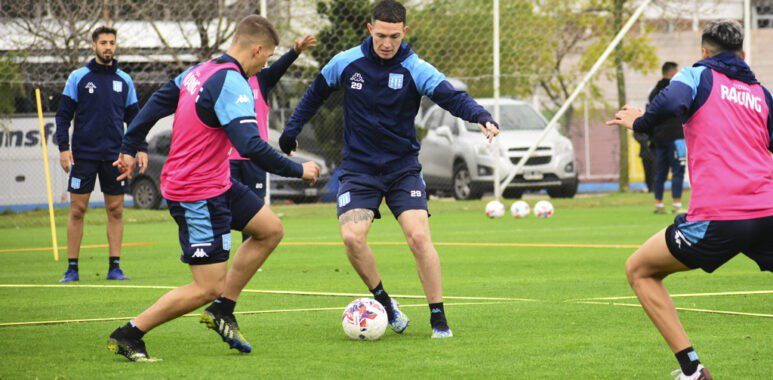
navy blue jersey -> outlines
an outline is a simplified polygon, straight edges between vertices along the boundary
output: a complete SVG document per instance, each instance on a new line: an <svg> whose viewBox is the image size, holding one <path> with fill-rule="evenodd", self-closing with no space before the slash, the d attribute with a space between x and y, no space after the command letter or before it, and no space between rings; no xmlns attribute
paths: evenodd
<svg viewBox="0 0 773 380"><path fill-rule="evenodd" d="M73 157L91 160L115 160L119 152L124 132L124 123L130 123L139 110L136 93L131 77L118 67L118 61L114 60L110 66L100 65L93 58L86 66L72 72L67 80L56 115L56 141L61 152L72 149ZM69 128L74 116L75 120L71 145L70 143ZM146 150L146 145L142 140L139 150Z"/></svg>
<svg viewBox="0 0 773 380"><path fill-rule="evenodd" d="M355 172L374 174L397 171L418 164L419 142L416 135L415 122L422 96L427 96L436 103L456 116L473 123L492 121L490 114L465 92L456 90L435 67L420 59L404 42L393 59L383 60L374 51L372 38L368 38L361 45L338 54L325 66L308 89L284 130L283 136L295 139L301 131L303 125L309 121L332 92L341 89L345 92L344 101L343 168Z"/></svg>

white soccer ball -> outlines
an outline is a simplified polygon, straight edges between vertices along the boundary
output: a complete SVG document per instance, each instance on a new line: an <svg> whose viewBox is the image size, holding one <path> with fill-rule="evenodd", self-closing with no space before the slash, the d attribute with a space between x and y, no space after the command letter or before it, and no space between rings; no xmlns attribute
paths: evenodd
<svg viewBox="0 0 773 380"><path fill-rule="evenodd" d="M512 217L519 219L526 218L530 214L531 210L529 205L526 201L518 201L514 202L511 206L510 210Z"/></svg>
<svg viewBox="0 0 773 380"><path fill-rule="evenodd" d="M342 317L342 327L347 336L355 340L378 340L384 333L388 324L388 320L386 312L382 305L378 302L372 299L366 298L360 298L351 302L344 311Z"/></svg>
<svg viewBox="0 0 773 380"><path fill-rule="evenodd" d="M495 200L490 202L486 205L485 214L490 218L500 218L505 214L505 209L504 205L500 202Z"/></svg>
<svg viewBox="0 0 773 380"><path fill-rule="evenodd" d="M548 218L552 216L554 212L554 207L549 201L543 200L538 202L537 202L534 208L534 214L539 218Z"/></svg>

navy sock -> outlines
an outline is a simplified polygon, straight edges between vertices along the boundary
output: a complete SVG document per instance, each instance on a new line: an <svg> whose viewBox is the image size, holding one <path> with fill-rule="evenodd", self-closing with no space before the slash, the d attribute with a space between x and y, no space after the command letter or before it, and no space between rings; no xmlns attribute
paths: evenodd
<svg viewBox="0 0 773 380"><path fill-rule="evenodd" d="M78 271L78 259L68 259L68 270L71 270Z"/></svg>
<svg viewBox="0 0 773 380"><path fill-rule="evenodd" d="M142 339L142 337L146 334L137 327L136 326L133 321L129 321L124 327L123 325L123 329L127 337L131 339Z"/></svg>
<svg viewBox="0 0 773 380"><path fill-rule="evenodd" d="M448 327L443 305L443 302L429 304L430 312L430 323L433 328L447 329Z"/></svg>
<svg viewBox="0 0 773 380"><path fill-rule="evenodd" d="M380 282L375 288L370 290L374 297L384 308L387 313L388 321L392 322L394 318L394 313L391 302L391 299L388 294L383 287L382 282Z"/></svg>
<svg viewBox="0 0 773 380"><path fill-rule="evenodd" d="M222 315L232 315L235 309L236 301L231 300L225 297L221 296L213 302L211 306L208 309Z"/></svg>
<svg viewBox="0 0 773 380"><path fill-rule="evenodd" d="M689 376L693 374L697 371L698 366L700 362L697 354L691 346L685 349L676 353L675 356L679 363L683 374Z"/></svg>
<svg viewBox="0 0 773 380"><path fill-rule="evenodd" d="M109 270L112 270L116 268L119 268L120 264L120 257L109 257Z"/></svg>

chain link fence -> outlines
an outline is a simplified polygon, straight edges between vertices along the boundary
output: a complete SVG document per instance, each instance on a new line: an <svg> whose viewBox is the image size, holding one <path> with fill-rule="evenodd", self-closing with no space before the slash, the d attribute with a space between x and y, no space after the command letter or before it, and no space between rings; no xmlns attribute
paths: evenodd
<svg viewBox="0 0 773 380"><path fill-rule="evenodd" d="M153 92L188 66L218 55L228 47L238 20L265 7L266 16L276 25L282 39L276 58L291 48L295 39L311 33L319 40L318 46L303 53L268 97L271 105L270 127L277 136L307 88L322 67L337 53L359 44L367 37L372 0L190 0L178 3L158 0L62 0L14 1L0 0L0 114L3 118L0 141L0 209L43 204L46 198L34 90L40 87L53 180L55 201L66 202L66 176L58 164L58 151L52 139L54 117L68 74L86 63L92 56L90 35L94 28L107 24L118 30L116 56L122 69L132 76L141 105ZM502 99L518 99L547 118L560 107L615 35L614 4L622 4L624 22L640 1L622 0L499 0L500 31L499 92ZM479 100L494 97L494 0L406 0L409 28L407 41L420 57L424 58ZM622 54L628 99L639 106L659 77L660 60L680 60L683 65L696 60L698 53L676 52L680 57L661 56L663 51L671 53L667 41L675 37L697 45L694 18L705 21L724 12L720 1L707 0L692 13L672 10L675 3L690 5L694 0L657 2L624 40ZM617 179L619 148L618 130L604 127L602 122L617 105L618 90L612 58L579 100L570 108L561 124L561 132L571 139L577 159L574 168L583 181ZM333 172L341 160L343 117L343 92L334 93L299 138L301 148L321 160ZM760 4L753 22L760 28L771 26L770 5ZM754 50L755 61L768 65L763 48ZM772 37L770 30L756 29L757 40ZM732 3L740 20L744 15L741 1ZM426 113L433 103L425 101L419 115ZM420 129L420 137L428 132Z"/></svg>

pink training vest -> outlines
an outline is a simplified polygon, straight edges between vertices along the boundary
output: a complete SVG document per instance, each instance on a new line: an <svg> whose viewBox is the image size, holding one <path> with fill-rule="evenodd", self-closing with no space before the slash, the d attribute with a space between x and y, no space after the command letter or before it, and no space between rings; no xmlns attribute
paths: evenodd
<svg viewBox="0 0 773 380"><path fill-rule="evenodd" d="M190 202L209 199L225 193L231 186L228 154L231 144L223 128L212 128L199 119L196 112L196 104L201 88L211 76L220 71L230 69L239 70L234 63L217 63L211 60L192 69L186 74L181 83L180 94L174 119L170 152L161 174L161 190L165 199L181 202Z"/></svg>
<svg viewBox="0 0 773 380"><path fill-rule="evenodd" d="M766 125L769 112L763 90L759 84L751 85L730 78L712 69L713 86L707 102L696 112L684 126L692 191L687 221L756 219L773 215L773 158L768 150L770 139Z"/></svg>
<svg viewBox="0 0 773 380"><path fill-rule="evenodd" d="M260 88L257 76L251 76L248 82L253 92L255 107L255 112L260 136L264 141L268 142L268 118L270 107L264 98ZM234 160L249 160L249 158L245 158L239 155L235 148L230 151L229 159Z"/></svg>

